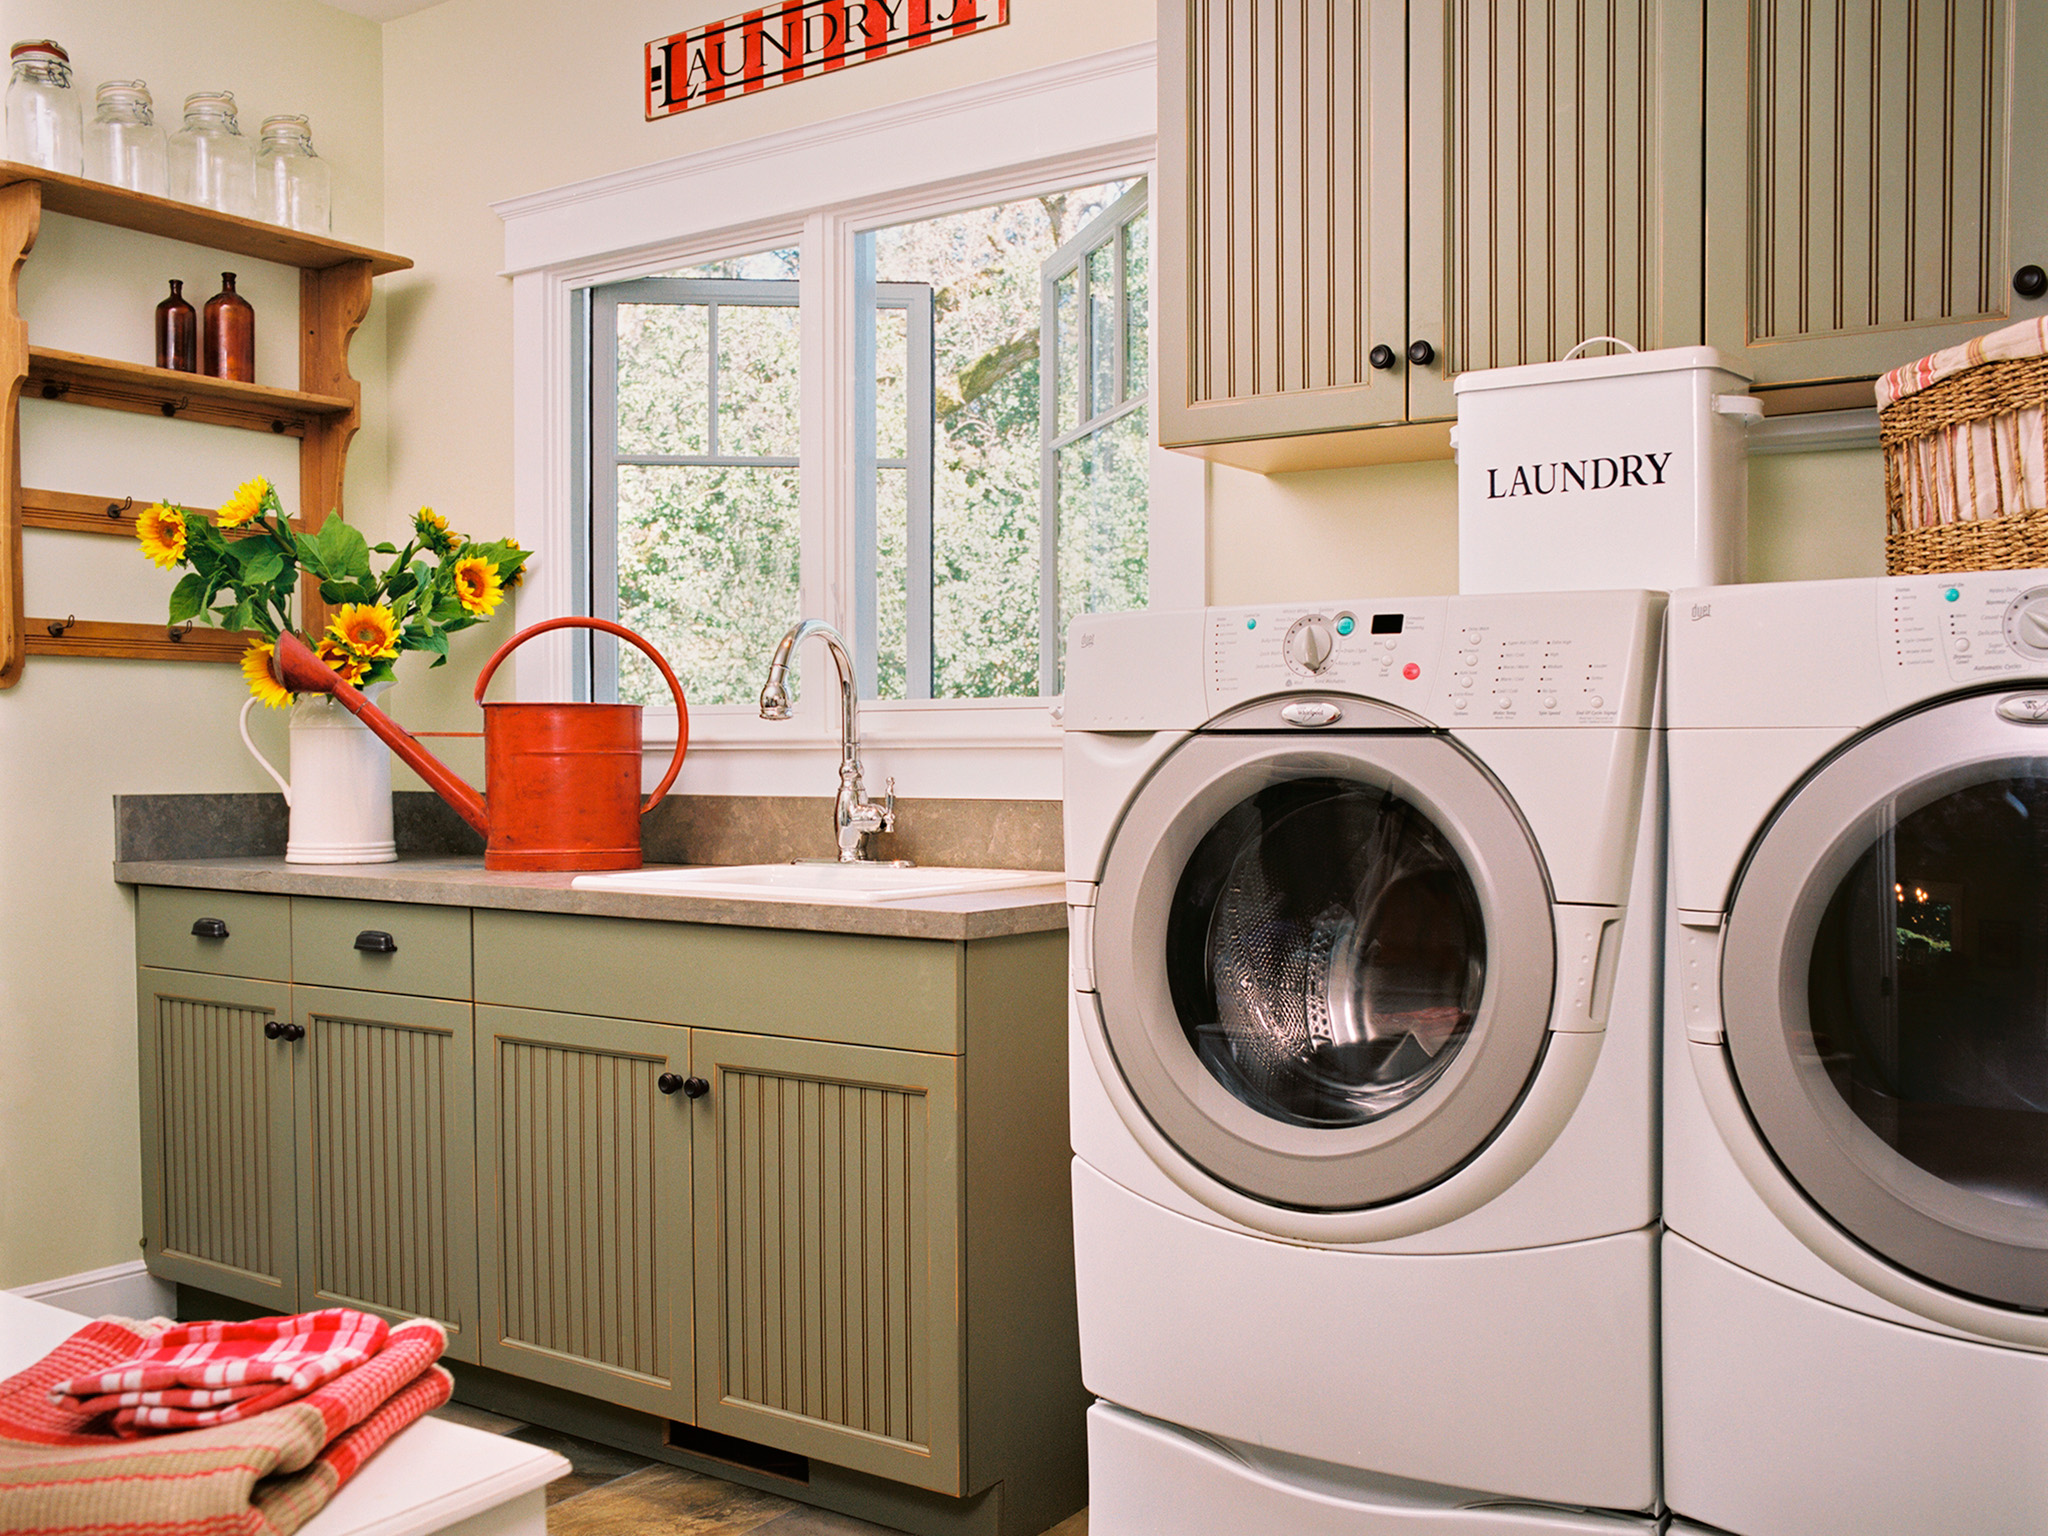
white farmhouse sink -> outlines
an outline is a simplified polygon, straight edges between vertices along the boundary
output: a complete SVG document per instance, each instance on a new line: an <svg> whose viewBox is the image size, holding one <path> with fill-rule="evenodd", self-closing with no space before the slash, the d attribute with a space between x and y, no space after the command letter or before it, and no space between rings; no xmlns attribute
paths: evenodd
<svg viewBox="0 0 2048 1536"><path fill-rule="evenodd" d="M1065 876L1059 871L929 867L899 867L883 864L781 864L680 868L576 876L572 889L653 895L660 894L842 903L869 903L1062 884Z"/></svg>

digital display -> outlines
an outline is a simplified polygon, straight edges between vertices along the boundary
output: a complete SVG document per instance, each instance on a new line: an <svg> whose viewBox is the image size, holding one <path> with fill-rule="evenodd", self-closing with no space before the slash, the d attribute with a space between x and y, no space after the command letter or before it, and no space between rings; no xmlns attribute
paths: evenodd
<svg viewBox="0 0 2048 1536"><path fill-rule="evenodd" d="M1399 634L1403 632L1404 615L1399 613L1376 614L1371 618L1370 633L1374 635Z"/></svg>

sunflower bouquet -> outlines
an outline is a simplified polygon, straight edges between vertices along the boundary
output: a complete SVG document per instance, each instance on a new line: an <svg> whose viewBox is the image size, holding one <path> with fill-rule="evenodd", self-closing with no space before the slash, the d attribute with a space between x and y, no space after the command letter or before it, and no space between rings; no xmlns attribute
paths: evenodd
<svg viewBox="0 0 2048 1536"><path fill-rule="evenodd" d="M256 633L240 664L253 694L268 705L287 706L295 697L277 681L272 664L277 636L296 627L293 616L302 572L318 580L321 599L334 607L329 624L318 637L301 634L318 656L348 682L359 687L391 679L397 657L405 651L432 651L436 668L448 659L448 635L490 619L507 589L518 586L529 554L512 539L478 543L458 534L432 508L422 507L413 520L413 535L402 548L388 542L370 546L361 532L332 514L316 534L306 534L290 526L273 485L261 476L244 482L211 519L165 502L149 507L137 519L141 552L161 569L188 568L168 600L172 624L196 621ZM390 557L378 571L372 556Z"/></svg>

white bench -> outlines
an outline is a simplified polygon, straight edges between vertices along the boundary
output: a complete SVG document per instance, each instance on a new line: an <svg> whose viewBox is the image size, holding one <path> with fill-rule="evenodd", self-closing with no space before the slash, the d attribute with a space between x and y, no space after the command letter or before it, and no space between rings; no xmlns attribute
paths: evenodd
<svg viewBox="0 0 2048 1536"><path fill-rule="evenodd" d="M427 1416L389 1441L301 1532L301 1536L421 1536L434 1531L466 1536L545 1536L545 1485L571 1470L568 1462L556 1453L513 1439ZM0 1379L11 1376L51 1352L89 1319L39 1301L0 1291Z"/></svg>

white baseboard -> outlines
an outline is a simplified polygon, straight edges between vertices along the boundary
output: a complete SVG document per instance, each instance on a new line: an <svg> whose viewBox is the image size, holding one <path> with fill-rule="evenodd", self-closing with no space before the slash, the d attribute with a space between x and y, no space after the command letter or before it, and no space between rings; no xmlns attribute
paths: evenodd
<svg viewBox="0 0 2048 1536"><path fill-rule="evenodd" d="M118 1316L136 1319L175 1315L176 1302L175 1286L150 1274L140 1259L99 1269L55 1278L16 1288L13 1293L87 1317Z"/></svg>

